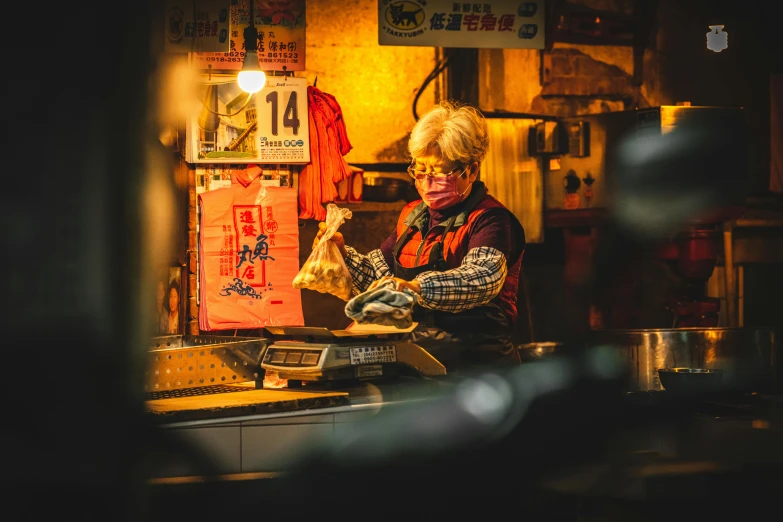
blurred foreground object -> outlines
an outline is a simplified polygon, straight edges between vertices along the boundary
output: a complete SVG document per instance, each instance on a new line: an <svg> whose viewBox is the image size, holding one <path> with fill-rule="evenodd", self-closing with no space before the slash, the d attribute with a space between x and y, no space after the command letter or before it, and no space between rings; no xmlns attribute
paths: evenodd
<svg viewBox="0 0 783 522"><path fill-rule="evenodd" d="M607 160L607 219L596 248L589 299L601 310L633 309L637 305L652 308L651 295L635 306L630 302L618 303L619 274L633 274L631 267L639 267L642 262L659 262L668 272L670 287L666 289L660 305L669 317L668 324L660 324L661 314L648 314L638 324L613 327L717 327L719 318L720 300L706 296L706 282L712 276L720 250L723 224L740 216L751 189L749 170L750 160L744 109L727 107L666 106L653 109L639 110L635 124L621 133Z"/></svg>
<svg viewBox="0 0 783 522"><path fill-rule="evenodd" d="M624 368L614 352L598 348L522 365L511 370L481 372L460 380L451 390L382 412L371 419L348 427L354 428L312 450L291 473L276 481L268 493L268 500L278 509L297 501L303 491L308 491L308 505L300 508L314 514L327 499L332 508L361 504L385 492L396 491L408 501L429 499L419 506L424 513L447 513L441 500L470 491L470 502L477 505L497 495L509 501L514 490L584 456L602 452L603 429L599 427L574 439L568 427L612 417L617 405Z"/></svg>
<svg viewBox="0 0 783 522"><path fill-rule="evenodd" d="M724 209L742 205L750 190L748 170L749 166L747 135L745 116L741 108L679 106L667 108L658 115L660 122L646 126L638 125L635 132L628 132L617 147L612 176L610 212L614 221L630 235L644 239L656 239L669 236L692 224L709 223L718 218Z"/></svg>

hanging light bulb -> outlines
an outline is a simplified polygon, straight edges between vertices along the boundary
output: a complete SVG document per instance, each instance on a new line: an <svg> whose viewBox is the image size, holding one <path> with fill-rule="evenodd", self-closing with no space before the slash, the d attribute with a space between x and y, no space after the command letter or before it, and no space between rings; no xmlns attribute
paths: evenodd
<svg viewBox="0 0 783 522"><path fill-rule="evenodd" d="M260 68L257 53L258 30L254 26L254 13L253 6L254 0L250 0L250 7L249 12L250 18L250 22L243 32L246 50L242 68L239 73L237 79L240 88L244 91L251 94L255 93L262 89L265 85L266 75Z"/></svg>
<svg viewBox="0 0 783 522"><path fill-rule="evenodd" d="M256 93L264 87L266 78L265 72L261 71L255 48L253 51L247 49L242 68L238 75L237 80L240 88L244 91L250 93Z"/></svg>

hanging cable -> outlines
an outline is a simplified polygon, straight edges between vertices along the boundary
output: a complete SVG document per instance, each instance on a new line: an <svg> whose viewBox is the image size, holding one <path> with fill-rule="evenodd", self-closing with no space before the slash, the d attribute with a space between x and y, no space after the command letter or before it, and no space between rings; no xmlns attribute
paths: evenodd
<svg viewBox="0 0 783 522"><path fill-rule="evenodd" d="M449 56L439 63L438 63L425 79L419 88L414 98L412 108L415 121L419 120L417 109L418 100L428 85L450 65L451 56Z"/></svg>

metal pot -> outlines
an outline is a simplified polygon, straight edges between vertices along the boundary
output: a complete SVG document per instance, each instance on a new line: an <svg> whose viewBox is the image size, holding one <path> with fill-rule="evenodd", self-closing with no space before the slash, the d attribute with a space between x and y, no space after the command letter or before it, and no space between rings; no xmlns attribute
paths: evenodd
<svg viewBox="0 0 783 522"><path fill-rule="evenodd" d="M592 346L607 346L617 349L622 360L627 363L629 391L664 390L657 370L663 368L697 368L722 370L722 389L755 391L777 389L780 384L778 361L779 356L774 329L733 328L675 328L671 329L600 330L592 332L586 344L588 349Z"/></svg>
<svg viewBox="0 0 783 522"><path fill-rule="evenodd" d="M393 202L409 199L410 190L413 186L412 180L407 174L371 172L365 172L363 179L363 199L368 201Z"/></svg>

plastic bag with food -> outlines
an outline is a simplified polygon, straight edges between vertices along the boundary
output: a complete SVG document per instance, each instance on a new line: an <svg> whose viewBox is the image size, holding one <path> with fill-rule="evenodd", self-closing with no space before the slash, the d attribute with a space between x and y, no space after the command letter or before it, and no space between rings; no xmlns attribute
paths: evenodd
<svg viewBox="0 0 783 522"><path fill-rule="evenodd" d="M344 260L338 248L333 241L329 240L344 222L352 217L352 212L347 209L342 209L333 204L327 205L326 230L297 275L293 280L293 287L299 289L304 288L334 295L346 301L350 300L352 289L352 279Z"/></svg>

